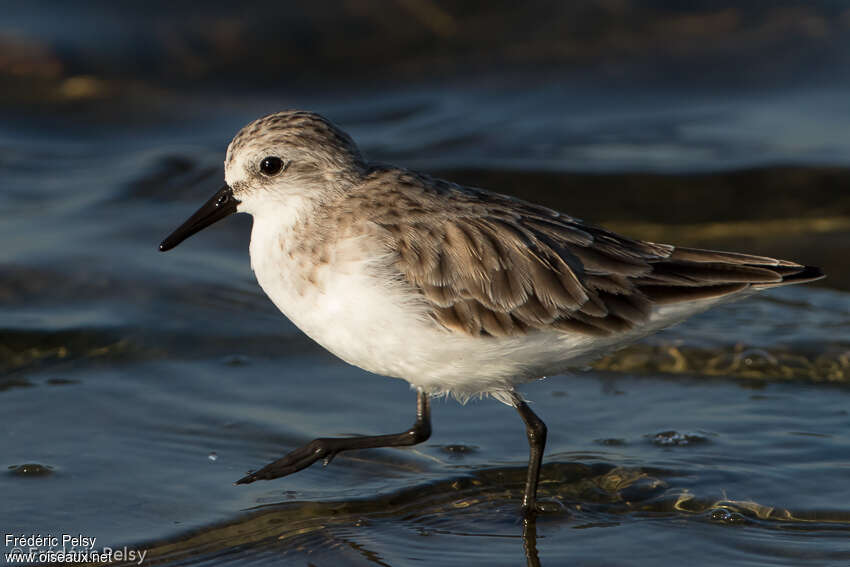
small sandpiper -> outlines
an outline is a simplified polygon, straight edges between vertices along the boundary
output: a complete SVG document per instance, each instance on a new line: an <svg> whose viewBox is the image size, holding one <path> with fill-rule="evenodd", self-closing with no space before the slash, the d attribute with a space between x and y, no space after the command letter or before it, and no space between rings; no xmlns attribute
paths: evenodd
<svg viewBox="0 0 850 567"><path fill-rule="evenodd" d="M367 163L350 137L322 116L307 111L284 111L261 118L245 126L229 144L225 161L225 185L159 246L166 252L191 235L233 213L242 211L253 216L250 250L251 266L262 289L293 323L334 355L367 371L408 381L417 392L416 422L400 434L343 438L319 438L237 481L238 485L285 476L346 450L411 445L426 441L431 434L429 397L448 393L461 400L486 394L516 408L525 424L531 453L521 510L528 516L536 511L536 492L547 429L514 388L519 384L584 365L600 356L718 304L776 286L807 282L823 278L819 268L762 256L679 247L628 238L539 205L400 168Z"/></svg>

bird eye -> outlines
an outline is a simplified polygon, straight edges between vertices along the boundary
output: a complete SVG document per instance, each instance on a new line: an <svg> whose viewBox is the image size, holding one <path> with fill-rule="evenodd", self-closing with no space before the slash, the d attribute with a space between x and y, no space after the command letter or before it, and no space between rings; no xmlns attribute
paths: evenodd
<svg viewBox="0 0 850 567"><path fill-rule="evenodd" d="M284 167L284 162L278 157L274 156L270 156L263 159L260 164L260 169L263 174L270 176L278 174Z"/></svg>
<svg viewBox="0 0 850 567"><path fill-rule="evenodd" d="M230 199L230 195L228 194L222 194L217 200L216 204L219 206L226 204Z"/></svg>

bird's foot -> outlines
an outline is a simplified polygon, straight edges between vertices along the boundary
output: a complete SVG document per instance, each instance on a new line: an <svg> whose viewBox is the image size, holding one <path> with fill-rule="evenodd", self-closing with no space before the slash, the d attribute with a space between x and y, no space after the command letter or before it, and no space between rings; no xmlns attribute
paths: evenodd
<svg viewBox="0 0 850 567"><path fill-rule="evenodd" d="M265 466L259 470L251 473L236 481L235 484L249 484L257 480L270 480L286 476L301 470L320 460L328 464L338 451L333 448L330 440L322 439L316 439L308 444L289 453L283 457Z"/></svg>

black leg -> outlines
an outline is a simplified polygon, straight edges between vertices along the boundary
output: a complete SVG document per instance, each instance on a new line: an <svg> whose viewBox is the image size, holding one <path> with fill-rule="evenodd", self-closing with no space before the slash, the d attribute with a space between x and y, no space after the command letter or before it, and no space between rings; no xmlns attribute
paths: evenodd
<svg viewBox="0 0 850 567"><path fill-rule="evenodd" d="M397 434L343 438L319 438L252 473L238 480L235 484L247 484L259 480L269 480L289 475L305 468L319 460L323 460L327 463L339 452L349 450L384 447L407 446L418 444L428 439L431 433L430 418L430 404L428 395L420 390L417 394L417 415L415 424L407 431Z"/></svg>
<svg viewBox="0 0 850 567"><path fill-rule="evenodd" d="M522 504L522 511L525 516L533 516L536 512L536 494L542 460L547 434L547 427L540 418L515 394L514 399L518 411L525 424L530 449L530 453L526 484Z"/></svg>

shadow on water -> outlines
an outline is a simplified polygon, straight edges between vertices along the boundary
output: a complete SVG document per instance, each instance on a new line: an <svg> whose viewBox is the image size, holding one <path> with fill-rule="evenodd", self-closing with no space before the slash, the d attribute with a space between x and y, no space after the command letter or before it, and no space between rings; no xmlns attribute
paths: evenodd
<svg viewBox="0 0 850 567"><path fill-rule="evenodd" d="M850 510L791 510L757 502L699 497L676 479L694 476L698 472L619 466L607 463L555 462L543 467L540 490L541 508L536 519L522 520L517 515L526 471L522 468L490 468L401 490L389 494L337 502L320 501L284 502L259 506L230 521L184 533L177 537L136 546L149 551L145 564L219 564L317 562L331 560L337 565L364 562L384 566L394 564L391 556L402 552L405 545L417 546L409 538L455 537L488 540L516 539L530 567L545 564L545 542L563 529L583 530L615 527L624 522L652 519L657 522L693 522L741 528L850 535ZM442 558L438 547L432 547L431 560L438 564ZM369 547L381 532L381 547Z"/></svg>

